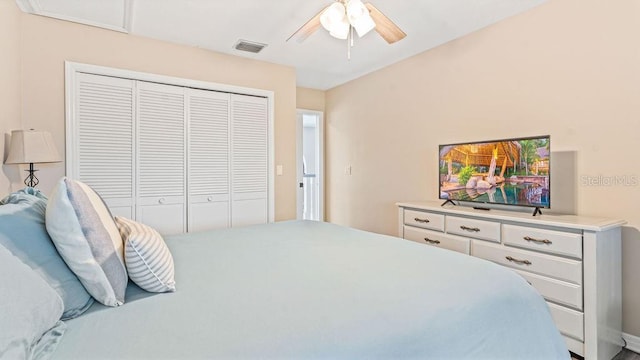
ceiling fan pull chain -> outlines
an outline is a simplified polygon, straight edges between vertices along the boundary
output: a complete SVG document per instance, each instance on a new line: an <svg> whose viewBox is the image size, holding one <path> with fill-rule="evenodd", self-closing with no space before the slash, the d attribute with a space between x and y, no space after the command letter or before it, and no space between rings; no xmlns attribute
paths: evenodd
<svg viewBox="0 0 640 360"><path fill-rule="evenodd" d="M354 27L352 26L350 26L350 46L353 47L354 45Z"/></svg>
<svg viewBox="0 0 640 360"><path fill-rule="evenodd" d="M349 31L348 35L347 44L347 57L349 61L351 57L352 37L352 31Z"/></svg>

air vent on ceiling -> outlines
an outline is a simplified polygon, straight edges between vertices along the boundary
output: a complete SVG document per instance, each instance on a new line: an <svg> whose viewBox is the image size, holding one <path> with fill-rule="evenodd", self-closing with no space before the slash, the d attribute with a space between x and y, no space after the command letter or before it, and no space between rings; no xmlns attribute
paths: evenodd
<svg viewBox="0 0 640 360"><path fill-rule="evenodd" d="M263 48L267 46L267 44L266 44L255 42L244 40L240 40L233 46L237 50L244 51L254 53L259 53Z"/></svg>

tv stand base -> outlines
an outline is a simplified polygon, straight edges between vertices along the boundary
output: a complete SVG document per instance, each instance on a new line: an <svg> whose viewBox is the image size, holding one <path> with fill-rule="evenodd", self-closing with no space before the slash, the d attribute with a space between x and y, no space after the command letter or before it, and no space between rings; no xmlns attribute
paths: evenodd
<svg viewBox="0 0 640 360"><path fill-rule="evenodd" d="M443 203L442 202L441 206L445 206L446 204L450 203L455 206L456 206L455 202L453 200L449 199L448 199Z"/></svg>

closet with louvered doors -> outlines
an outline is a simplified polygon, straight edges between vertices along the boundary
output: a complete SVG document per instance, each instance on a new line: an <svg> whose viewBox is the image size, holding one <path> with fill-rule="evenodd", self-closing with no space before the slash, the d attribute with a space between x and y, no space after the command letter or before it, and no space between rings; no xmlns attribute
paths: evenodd
<svg viewBox="0 0 640 360"><path fill-rule="evenodd" d="M72 108L67 120L67 175L89 184L103 197L113 214L127 217L152 226L163 235L269 222L268 98L235 94L98 75L80 73L75 78L70 96Z"/></svg>

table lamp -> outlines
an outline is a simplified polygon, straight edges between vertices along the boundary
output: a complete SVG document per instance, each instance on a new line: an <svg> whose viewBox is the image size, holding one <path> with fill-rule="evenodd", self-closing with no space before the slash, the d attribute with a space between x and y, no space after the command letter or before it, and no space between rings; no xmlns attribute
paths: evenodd
<svg viewBox="0 0 640 360"><path fill-rule="evenodd" d="M24 181L25 185L30 187L34 187L40 182L35 175L34 163L45 163L62 162L61 158L54 144L52 136L48 131L28 130L13 130L11 134L11 139L8 156L4 164L29 164L29 169L26 170L29 174Z"/></svg>

